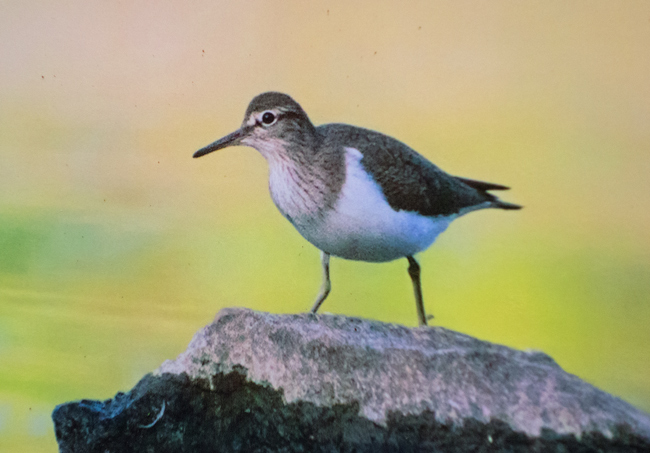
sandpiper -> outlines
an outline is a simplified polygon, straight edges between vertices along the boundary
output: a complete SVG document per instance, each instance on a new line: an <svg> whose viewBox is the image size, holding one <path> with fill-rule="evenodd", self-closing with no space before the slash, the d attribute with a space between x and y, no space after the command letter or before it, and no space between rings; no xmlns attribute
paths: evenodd
<svg viewBox="0 0 650 453"><path fill-rule="evenodd" d="M453 220L469 212L486 208L513 210L522 208L518 205L502 201L487 191L494 190L508 190L506 186L473 180L449 175L402 142L378 132L345 124L327 124L315 127L299 104L288 95L276 92L268 92L256 96L249 105L240 129L195 152L193 157L197 158L226 147L242 145L252 147L262 154L269 166L269 186L272 199L283 216L288 219L301 235L321 251L323 279L321 288L311 311L315 313L331 291L329 268L330 255L352 260L384 262L406 257L415 296L419 325L427 325L420 280L420 267L413 255L428 248Z"/></svg>

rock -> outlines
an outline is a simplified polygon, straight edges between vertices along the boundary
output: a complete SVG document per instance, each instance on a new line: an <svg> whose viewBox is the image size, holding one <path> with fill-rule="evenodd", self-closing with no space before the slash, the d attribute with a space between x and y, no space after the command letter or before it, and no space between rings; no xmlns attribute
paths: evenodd
<svg viewBox="0 0 650 453"><path fill-rule="evenodd" d="M284 452L391 451L591 451L650 452L650 416L564 371L548 356L539 352L524 352L478 340L440 327L413 328L340 316L303 314L297 315L275 315L243 309L224 309L212 323L197 333L184 353L143 378L132 391L104 402L83 400L58 406L52 415L61 452L148 451L163 452L183 452L280 451Z"/></svg>

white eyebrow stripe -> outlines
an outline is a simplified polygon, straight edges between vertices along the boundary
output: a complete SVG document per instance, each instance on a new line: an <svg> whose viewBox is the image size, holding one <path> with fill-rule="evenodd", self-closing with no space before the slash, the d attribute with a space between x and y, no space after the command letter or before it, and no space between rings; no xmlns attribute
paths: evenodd
<svg viewBox="0 0 650 453"><path fill-rule="evenodd" d="M274 109L269 109L262 111L257 111L252 113L249 118L246 124L249 126L253 126L257 124L262 122L262 115L266 112L271 112L277 116L285 113L289 111L288 109L280 108L276 108Z"/></svg>

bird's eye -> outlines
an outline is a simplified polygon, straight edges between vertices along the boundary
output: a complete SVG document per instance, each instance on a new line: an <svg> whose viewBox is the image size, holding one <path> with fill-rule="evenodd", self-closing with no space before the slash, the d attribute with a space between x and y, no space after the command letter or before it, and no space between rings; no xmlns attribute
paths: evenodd
<svg viewBox="0 0 650 453"><path fill-rule="evenodd" d="M268 111L263 113L262 118L262 123L267 126L270 125L275 122L276 118L276 117L272 112Z"/></svg>

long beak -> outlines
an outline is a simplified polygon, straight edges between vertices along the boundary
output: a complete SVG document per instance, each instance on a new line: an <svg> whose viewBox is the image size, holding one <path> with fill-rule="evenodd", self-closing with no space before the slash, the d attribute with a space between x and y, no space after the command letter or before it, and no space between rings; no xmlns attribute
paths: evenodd
<svg viewBox="0 0 650 453"><path fill-rule="evenodd" d="M243 138L247 135L247 131L244 129L238 129L238 130L222 138L199 150L194 153L193 157L196 158L203 156L217 150L225 148L229 146L235 146L239 144L242 138Z"/></svg>

